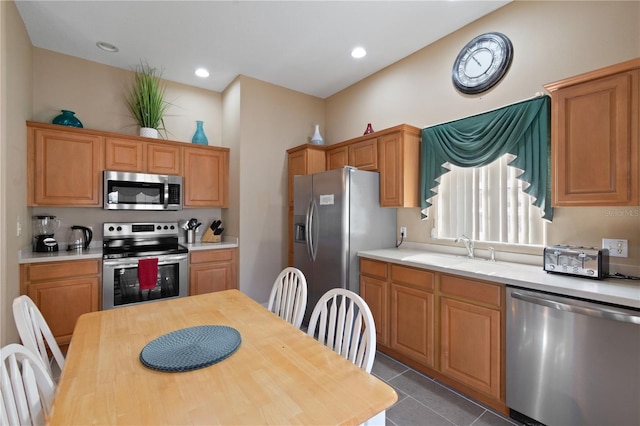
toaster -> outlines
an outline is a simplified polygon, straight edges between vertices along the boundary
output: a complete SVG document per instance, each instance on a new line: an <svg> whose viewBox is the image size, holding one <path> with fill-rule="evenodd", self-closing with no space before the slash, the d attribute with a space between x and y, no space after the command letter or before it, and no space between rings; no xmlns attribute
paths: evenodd
<svg viewBox="0 0 640 426"><path fill-rule="evenodd" d="M607 277L609 273L609 253L607 249L600 249L593 247L584 247L563 245L544 247L543 268L546 272L584 277L598 279L603 279Z"/></svg>

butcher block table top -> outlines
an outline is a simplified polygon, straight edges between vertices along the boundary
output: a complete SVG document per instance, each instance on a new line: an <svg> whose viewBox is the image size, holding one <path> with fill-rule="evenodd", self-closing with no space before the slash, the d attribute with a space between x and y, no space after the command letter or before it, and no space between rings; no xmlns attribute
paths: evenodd
<svg viewBox="0 0 640 426"><path fill-rule="evenodd" d="M322 425L360 424L391 406L397 399L397 394L390 386L360 369L237 290L223 291L84 314L78 319L48 421L52 425L124 424L137 425L183 424L268 425L290 425L297 424ZM174 330L201 325L225 325L236 329L241 335L241 346L229 357L211 366L186 372L162 372L146 368L139 359L141 350L151 341Z"/></svg>

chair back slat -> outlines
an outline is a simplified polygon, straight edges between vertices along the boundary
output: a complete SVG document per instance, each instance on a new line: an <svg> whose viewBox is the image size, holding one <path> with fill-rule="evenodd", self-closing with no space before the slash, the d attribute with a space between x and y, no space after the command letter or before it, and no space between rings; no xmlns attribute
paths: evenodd
<svg viewBox="0 0 640 426"><path fill-rule="evenodd" d="M364 300L356 294L346 289L332 289L323 295L314 308L309 321L308 334L367 372L371 371L375 355L376 344L375 325L370 309Z"/></svg>
<svg viewBox="0 0 640 426"><path fill-rule="evenodd" d="M305 276L298 268L288 267L281 271L275 281L270 294L268 305L268 309L286 321L298 328L301 326L306 308L307 298L307 285Z"/></svg>

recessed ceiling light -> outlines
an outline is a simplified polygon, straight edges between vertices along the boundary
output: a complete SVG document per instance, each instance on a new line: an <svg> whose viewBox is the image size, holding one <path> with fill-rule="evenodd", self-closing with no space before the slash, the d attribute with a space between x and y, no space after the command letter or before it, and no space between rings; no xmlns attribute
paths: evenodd
<svg viewBox="0 0 640 426"><path fill-rule="evenodd" d="M366 51L364 48L360 47L357 47L352 50L351 55L354 58L361 58L365 56L366 56Z"/></svg>
<svg viewBox="0 0 640 426"><path fill-rule="evenodd" d="M202 68L197 68L199 69L196 69L195 73L198 77L205 78L209 76L210 75L209 73L206 69Z"/></svg>
<svg viewBox="0 0 640 426"><path fill-rule="evenodd" d="M101 49L102 50L109 52L114 53L119 51L118 47L106 42L104 42L100 41L96 43L97 47Z"/></svg>

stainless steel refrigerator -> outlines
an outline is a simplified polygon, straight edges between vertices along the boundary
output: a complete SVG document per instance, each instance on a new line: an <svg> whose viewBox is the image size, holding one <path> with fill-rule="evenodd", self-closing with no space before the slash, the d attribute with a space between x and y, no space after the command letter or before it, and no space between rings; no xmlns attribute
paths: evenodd
<svg viewBox="0 0 640 426"><path fill-rule="evenodd" d="M359 260L357 256L358 251L394 247L396 234L396 209L379 207L379 173L359 170L349 167L308 175L294 175L294 266L304 273L308 287L308 297L304 323L307 323L312 311L320 297L328 290L334 288L346 288L359 294Z"/></svg>

